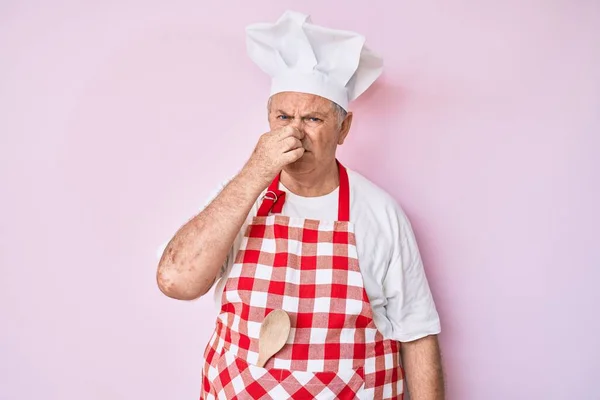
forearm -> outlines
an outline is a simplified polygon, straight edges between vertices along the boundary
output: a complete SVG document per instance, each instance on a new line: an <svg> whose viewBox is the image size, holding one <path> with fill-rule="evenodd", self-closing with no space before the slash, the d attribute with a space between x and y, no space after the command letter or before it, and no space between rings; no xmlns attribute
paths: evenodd
<svg viewBox="0 0 600 400"><path fill-rule="evenodd" d="M402 343L402 358L406 376L406 380L411 400L443 400L445 397L443 374L440 351L437 336L433 335L411 342Z"/></svg>
<svg viewBox="0 0 600 400"><path fill-rule="evenodd" d="M197 298L205 294L211 287L225 259L251 208L262 191L265 185L245 170L241 171L203 211L180 228L166 247L158 266L157 277L158 286L163 293L170 297L183 300L189 300Z"/></svg>

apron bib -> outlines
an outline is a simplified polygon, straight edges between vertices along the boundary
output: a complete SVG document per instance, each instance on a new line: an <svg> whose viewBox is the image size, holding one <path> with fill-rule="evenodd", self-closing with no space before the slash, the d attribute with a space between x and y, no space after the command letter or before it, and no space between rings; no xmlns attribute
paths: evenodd
<svg viewBox="0 0 600 400"><path fill-rule="evenodd" d="M221 311L217 319L216 328L205 350L201 399L403 399L403 372L399 359L400 342L383 338L376 327L359 266L353 225L349 221L350 200L348 175L344 167L338 163L340 179L338 221L323 221L280 216L286 193L279 190L279 175L270 186L256 216L248 227L223 291ZM285 346L269 360L263 368L258 367L258 342L261 324L267 314L276 309L284 309L291 319L291 331Z"/></svg>

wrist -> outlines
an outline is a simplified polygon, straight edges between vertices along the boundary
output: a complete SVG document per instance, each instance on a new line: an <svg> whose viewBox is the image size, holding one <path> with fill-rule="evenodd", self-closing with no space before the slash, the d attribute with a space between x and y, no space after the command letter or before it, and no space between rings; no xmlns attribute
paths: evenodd
<svg viewBox="0 0 600 400"><path fill-rule="evenodd" d="M245 165L239 173L236 178L245 188L249 189L258 196L261 192L267 188L271 182L273 178L266 177L247 165Z"/></svg>

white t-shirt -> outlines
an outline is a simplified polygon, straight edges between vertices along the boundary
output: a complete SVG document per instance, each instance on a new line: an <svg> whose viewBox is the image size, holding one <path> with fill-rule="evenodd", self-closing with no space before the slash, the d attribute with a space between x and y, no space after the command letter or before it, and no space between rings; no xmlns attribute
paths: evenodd
<svg viewBox="0 0 600 400"><path fill-rule="evenodd" d="M373 310L375 324L384 337L402 342L415 340L428 335L440 333L440 320L430 290L412 228L404 212L393 198L383 190L358 173L348 169L350 188L350 221L354 224L359 264L367 293ZM287 216L323 220L338 220L338 196L339 188L329 194L319 197L301 197L290 192L287 188L280 184L280 189L287 192L282 214ZM262 199L261 195L251 210L234 243L215 286L214 297L216 308L220 310L223 289L248 225L256 214Z"/></svg>

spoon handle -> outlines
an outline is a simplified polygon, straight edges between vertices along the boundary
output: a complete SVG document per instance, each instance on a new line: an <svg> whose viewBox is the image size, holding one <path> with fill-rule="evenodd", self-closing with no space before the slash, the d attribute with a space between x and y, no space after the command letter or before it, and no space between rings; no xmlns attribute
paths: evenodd
<svg viewBox="0 0 600 400"><path fill-rule="evenodd" d="M259 354L259 358L256 365L261 368L264 368L264 366L270 357L265 358L264 356L260 355Z"/></svg>

